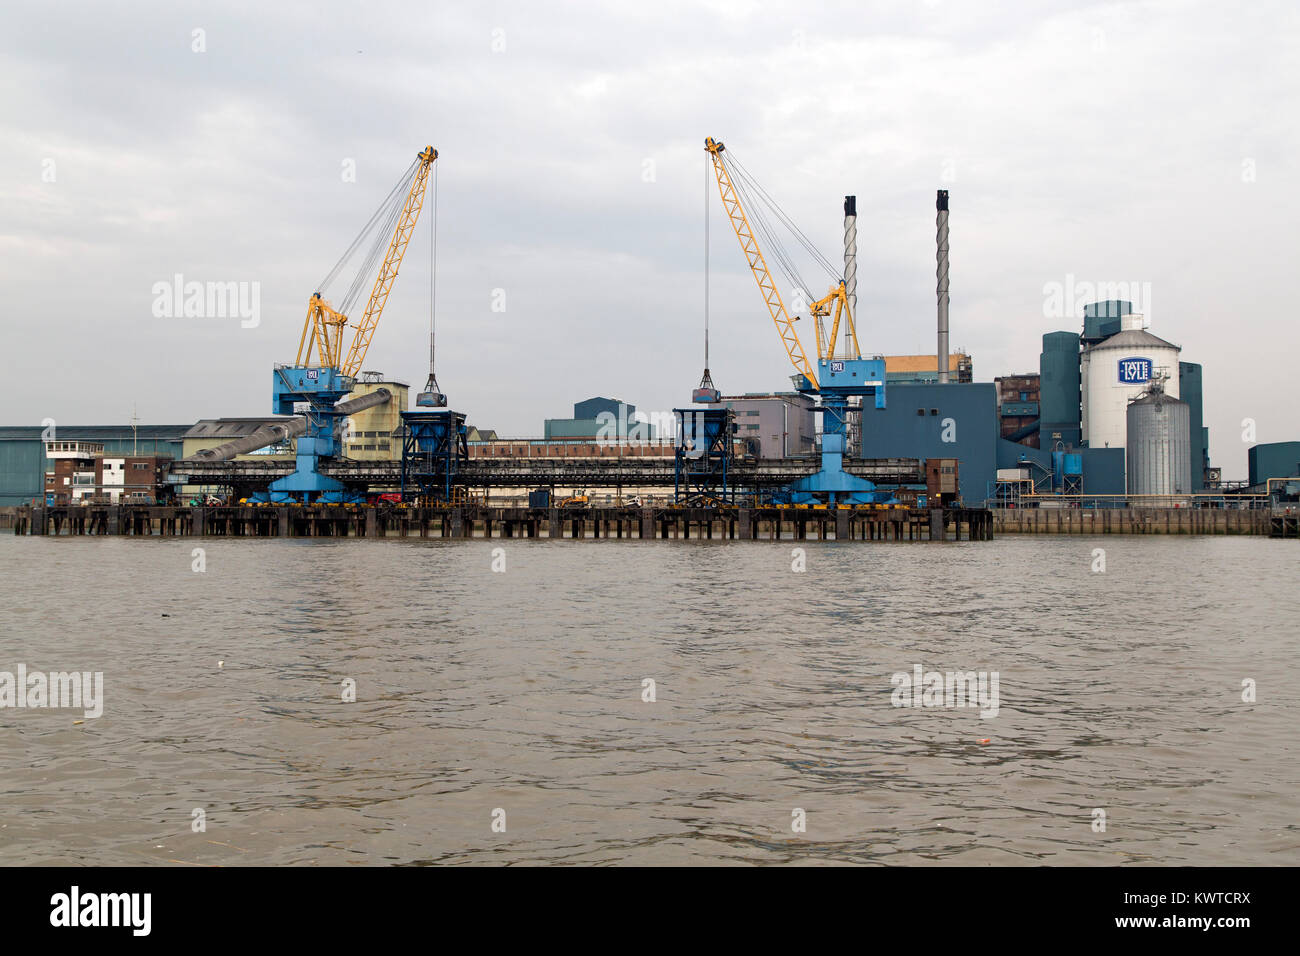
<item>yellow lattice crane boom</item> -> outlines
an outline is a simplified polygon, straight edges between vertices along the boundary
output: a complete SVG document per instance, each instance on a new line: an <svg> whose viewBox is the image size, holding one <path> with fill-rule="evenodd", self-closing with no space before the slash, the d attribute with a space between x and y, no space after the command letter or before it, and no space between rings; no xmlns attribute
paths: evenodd
<svg viewBox="0 0 1300 956"><path fill-rule="evenodd" d="M705 140L705 148L710 154L722 202L789 357L796 370L806 377L813 388L817 386L816 374L807 357L794 326L794 321L788 313L751 228L729 173L723 161L724 144L710 137Z"/></svg>
<svg viewBox="0 0 1300 956"><path fill-rule="evenodd" d="M343 311L334 309L318 291L311 296L295 365L302 365L315 359L321 367L338 368L344 376L355 378L359 372L392 288L424 203L430 169L438 154L434 147L428 146L418 154L402 207L391 217L381 217L384 208L372 218L372 223L396 219L391 238L361 319L355 324L353 338L345 357L342 353L342 341L348 318Z"/></svg>
<svg viewBox="0 0 1300 956"><path fill-rule="evenodd" d="M710 154L722 202L792 364L814 390L819 387L817 377L800 341L794 325L799 317L788 313L762 253L723 154L725 145L710 137L705 140L705 149ZM824 297L810 304L808 313L814 318L818 359L835 360L841 322L845 323L849 334L852 354L837 357L860 359L861 354L844 280L840 279ZM751 182L748 189L758 191L759 198L770 203L770 198ZM783 250L777 248L778 264L784 259L787 268L790 264ZM777 210L786 225L794 230L793 224ZM832 320L828 336L825 326L826 319ZM796 234L807 244L805 237L795 229ZM742 179L749 177L742 169ZM765 235L773 237L769 230Z"/></svg>

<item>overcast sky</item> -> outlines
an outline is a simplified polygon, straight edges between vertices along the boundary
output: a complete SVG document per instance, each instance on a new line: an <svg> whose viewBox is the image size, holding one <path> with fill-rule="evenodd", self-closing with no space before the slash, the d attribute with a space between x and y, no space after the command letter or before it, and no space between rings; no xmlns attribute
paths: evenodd
<svg viewBox="0 0 1300 956"><path fill-rule="evenodd" d="M859 336L865 353L925 352L935 349L934 190L951 190L951 343L972 353L976 380L1037 369L1042 333L1080 327L1079 311L1054 316L1051 284L1132 283L1155 333L1183 346L1182 360L1203 363L1211 458L1231 478L1246 476L1241 419L1254 418L1259 441L1298 440L1295 297L1300 20L1295 3L973 3L950 0L849 4L669 3L23 3L7 0L0 15L0 267L8 424L125 422L188 423L202 417L269 415L271 365L295 359L308 297L424 144L438 148L438 378L454 407L504 435L540 436L543 418L569 416L574 401L606 394L654 411L686 403L703 367L705 136L720 138L831 260L841 258L842 196L859 197ZM712 222L712 364L724 393L785 388L792 370L709 181ZM431 202L427 206L364 365L419 386L426 376ZM261 315L254 328L234 317L155 316L155 285L179 274L189 281L257 283Z"/></svg>

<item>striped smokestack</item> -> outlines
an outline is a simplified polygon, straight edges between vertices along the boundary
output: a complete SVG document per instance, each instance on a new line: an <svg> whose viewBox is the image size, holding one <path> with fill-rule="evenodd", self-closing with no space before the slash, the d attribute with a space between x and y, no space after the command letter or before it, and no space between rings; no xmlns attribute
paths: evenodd
<svg viewBox="0 0 1300 956"><path fill-rule="evenodd" d="M938 190L936 199L937 259L937 347L938 379L939 383L946 384L949 380L949 269L948 190Z"/></svg>
<svg viewBox="0 0 1300 956"><path fill-rule="evenodd" d="M858 319L856 304L856 196L846 196L844 202L844 278L850 314L856 326ZM851 355L850 325L845 322L844 337L844 355Z"/></svg>

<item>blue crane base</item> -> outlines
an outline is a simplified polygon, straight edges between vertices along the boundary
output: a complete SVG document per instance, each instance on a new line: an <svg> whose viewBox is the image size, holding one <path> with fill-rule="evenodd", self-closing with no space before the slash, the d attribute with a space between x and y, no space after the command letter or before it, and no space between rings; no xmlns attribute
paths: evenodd
<svg viewBox="0 0 1300 956"><path fill-rule="evenodd" d="M773 494L772 501L777 504L885 504L897 501L890 492L876 490L874 483L843 471L843 435L823 434L822 439L821 469L812 475L797 481Z"/></svg>
<svg viewBox="0 0 1300 956"><path fill-rule="evenodd" d="M272 483L267 492L250 496L249 501L281 503L294 502L356 503L365 501L364 494L347 488L343 483L319 473L320 459L339 457L341 450L337 435L338 414L333 407L352 390L354 380L332 367L300 366L284 366L273 369L273 413L283 415L293 414L297 405L308 403L306 432L297 439L295 472Z"/></svg>
<svg viewBox="0 0 1300 956"><path fill-rule="evenodd" d="M823 416L821 467L819 471L772 494L773 503L878 504L893 503L897 500L888 492L878 491L872 482L843 471L843 458L848 429L849 397L871 398L875 409L886 408L885 390L886 370L883 358L834 360L818 359L819 388L814 388L806 377L799 376L795 388L802 393L820 397Z"/></svg>

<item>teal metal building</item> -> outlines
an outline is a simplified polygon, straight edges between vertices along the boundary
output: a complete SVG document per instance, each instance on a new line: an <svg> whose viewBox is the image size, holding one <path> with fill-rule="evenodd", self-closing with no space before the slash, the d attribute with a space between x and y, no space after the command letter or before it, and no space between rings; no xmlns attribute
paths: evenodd
<svg viewBox="0 0 1300 956"><path fill-rule="evenodd" d="M1250 486L1264 485L1271 478L1286 478L1300 475L1300 441L1255 444L1248 449L1248 471Z"/></svg>
<svg viewBox="0 0 1300 956"><path fill-rule="evenodd" d="M0 426L0 506L20 505L44 496L44 474L54 468L45 454L45 440L82 441L102 443L106 453L160 455L178 458L182 457L182 437L193 425L183 425L95 426L56 426L49 435L43 426Z"/></svg>
<svg viewBox="0 0 1300 956"><path fill-rule="evenodd" d="M1040 410L1039 447L1049 450L1056 448L1059 443L1067 448L1078 448L1081 443L1081 409L1080 334L1064 331L1043 334L1043 345L1040 357Z"/></svg>
<svg viewBox="0 0 1300 956"><path fill-rule="evenodd" d="M1179 398L1189 406L1190 417L1189 434L1191 450L1191 485L1193 493L1205 490L1205 473L1209 466L1208 445L1208 428L1203 425L1203 401L1202 368L1200 364L1179 361Z"/></svg>

